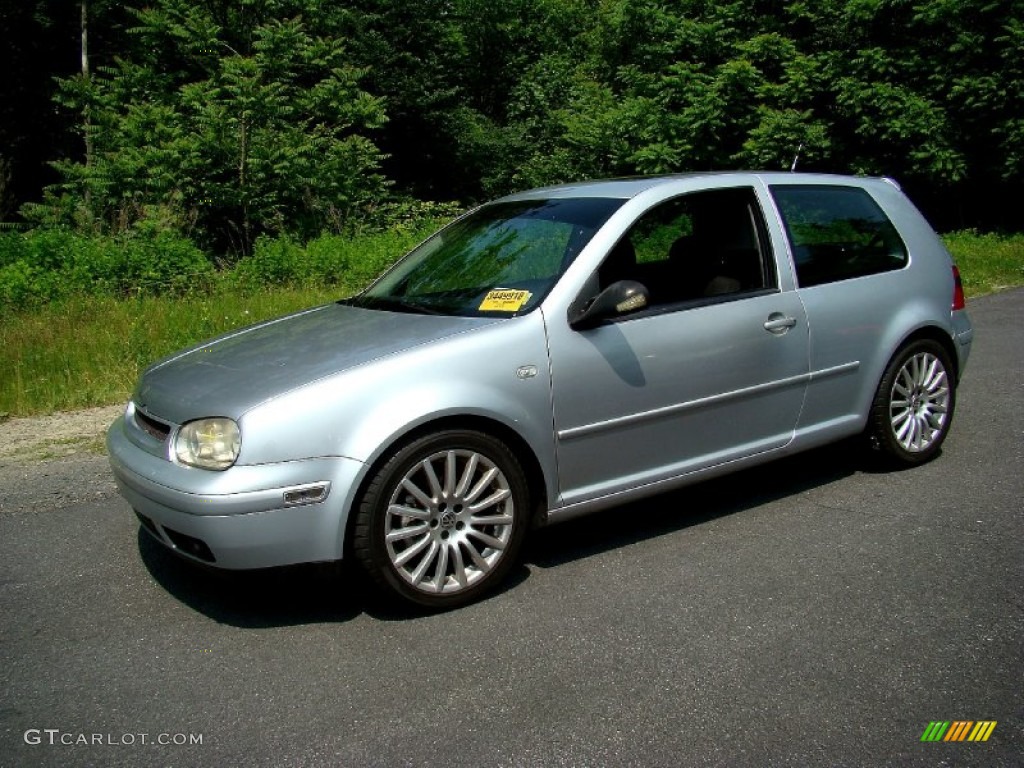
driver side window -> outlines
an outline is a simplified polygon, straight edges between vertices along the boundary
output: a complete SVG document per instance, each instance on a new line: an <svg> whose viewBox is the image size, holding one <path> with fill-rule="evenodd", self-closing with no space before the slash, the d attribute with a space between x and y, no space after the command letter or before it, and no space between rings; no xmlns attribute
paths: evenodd
<svg viewBox="0 0 1024 768"><path fill-rule="evenodd" d="M764 231L754 191L747 188L708 191L681 196L660 204L643 215L611 251L597 273L601 290L617 280L630 279L644 284L650 295L650 307L758 291L776 287L775 275L766 256Z"/></svg>

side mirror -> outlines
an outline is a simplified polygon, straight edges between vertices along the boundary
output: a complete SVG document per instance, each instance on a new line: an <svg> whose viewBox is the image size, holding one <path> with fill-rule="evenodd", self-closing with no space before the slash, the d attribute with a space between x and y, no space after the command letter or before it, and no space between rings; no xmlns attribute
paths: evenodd
<svg viewBox="0 0 1024 768"><path fill-rule="evenodd" d="M633 280L620 280L608 286L592 301L570 319L570 327L576 330L583 330L595 327L605 320L634 312L647 307L649 302L649 293L645 286Z"/></svg>

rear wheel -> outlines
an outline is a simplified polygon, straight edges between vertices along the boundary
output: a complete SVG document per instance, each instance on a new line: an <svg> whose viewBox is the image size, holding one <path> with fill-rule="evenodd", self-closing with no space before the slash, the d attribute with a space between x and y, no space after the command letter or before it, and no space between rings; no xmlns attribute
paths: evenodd
<svg viewBox="0 0 1024 768"><path fill-rule="evenodd" d="M465 430L442 431L416 440L397 450L372 479L358 509L353 542L355 556L375 580L403 598L430 608L447 608L471 602L498 584L514 563L527 528L529 505L528 485L517 458L501 441L482 433Z"/></svg>
<svg viewBox="0 0 1024 768"><path fill-rule="evenodd" d="M897 464L912 465L922 463L934 457L948 434L955 406L955 384L952 365L947 352L939 343L929 340L918 340L901 349L890 363L878 387L871 411L868 433L872 446Z"/></svg>

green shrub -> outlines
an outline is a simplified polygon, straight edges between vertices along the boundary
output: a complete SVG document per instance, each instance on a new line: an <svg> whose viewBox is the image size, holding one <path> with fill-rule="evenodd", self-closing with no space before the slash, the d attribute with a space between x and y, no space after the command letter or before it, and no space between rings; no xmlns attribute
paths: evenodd
<svg viewBox="0 0 1024 768"><path fill-rule="evenodd" d="M42 278L44 273L40 270L36 269L26 260L20 260L13 263L0 267L0 309L13 308L21 308L42 303L48 298L49 289L43 286Z"/></svg>
<svg viewBox="0 0 1024 768"><path fill-rule="evenodd" d="M316 265L317 273L324 284L338 285L346 292L353 292L365 286L408 250L405 238L398 231L384 234L371 234L352 237L325 235L310 242L307 248L312 263Z"/></svg>
<svg viewBox="0 0 1024 768"><path fill-rule="evenodd" d="M239 261L229 270L218 273L210 259L165 216L150 215L115 236L84 234L68 227L52 226L21 232L0 230L0 310L7 311L36 307L77 294L107 296L175 296L204 293L220 285L250 293L266 288L328 288L347 294L361 289L456 212L453 205L397 203L381 214L389 230L346 235L324 234L303 245L289 235L259 237L250 256Z"/></svg>
<svg viewBox="0 0 1024 768"><path fill-rule="evenodd" d="M446 223L450 218L425 218L399 226L386 232L364 234L356 237L324 236L309 243L309 250L325 249L333 253L336 265L335 269L341 277L334 280L352 292L361 289L387 269L410 250Z"/></svg>
<svg viewBox="0 0 1024 768"><path fill-rule="evenodd" d="M83 235L64 228L35 229L26 233L0 233L0 308L21 309L61 299L75 293L122 296L129 295L180 295L196 290L206 290L213 281L214 269L208 258L192 242L169 230L132 231L116 238Z"/></svg>
<svg viewBox="0 0 1024 768"><path fill-rule="evenodd" d="M118 244L124 259L120 277L119 292L152 295L180 295L195 291L208 289L214 278L214 268L209 259L189 240L169 230L163 230L148 236L130 236L119 240Z"/></svg>
<svg viewBox="0 0 1024 768"><path fill-rule="evenodd" d="M417 226L397 226L389 231L349 235L323 234L303 246L287 235L275 237L263 236L257 240L252 255L241 260L233 267L228 276L229 282L241 290L252 291L267 287L307 287L312 288L337 287L341 293L360 290L444 222L432 219L419 222Z"/></svg>
<svg viewBox="0 0 1024 768"><path fill-rule="evenodd" d="M11 230L0 232L0 268L6 267L20 261L26 261L30 253L25 238L16 231Z"/></svg>
<svg viewBox="0 0 1024 768"><path fill-rule="evenodd" d="M283 286L294 285L302 282L303 260L303 249L288 236L280 236L273 238L265 235L258 238L251 255L239 261L232 271L232 279L241 287L252 290L265 286Z"/></svg>

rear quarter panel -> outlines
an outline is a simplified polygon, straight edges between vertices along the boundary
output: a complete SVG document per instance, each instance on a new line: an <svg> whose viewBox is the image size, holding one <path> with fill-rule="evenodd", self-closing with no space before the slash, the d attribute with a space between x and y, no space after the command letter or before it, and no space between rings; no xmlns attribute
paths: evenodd
<svg viewBox="0 0 1024 768"><path fill-rule="evenodd" d="M797 430L797 443L801 448L863 430L877 386L890 359L909 337L923 328L937 328L952 339L951 304L953 293L952 261L945 247L923 217L895 185L884 180L866 179L846 182L866 190L895 225L909 252L908 264L902 269L798 289L807 313L810 332L810 369L812 378ZM784 245L790 268L795 273L792 249L787 239Z"/></svg>

